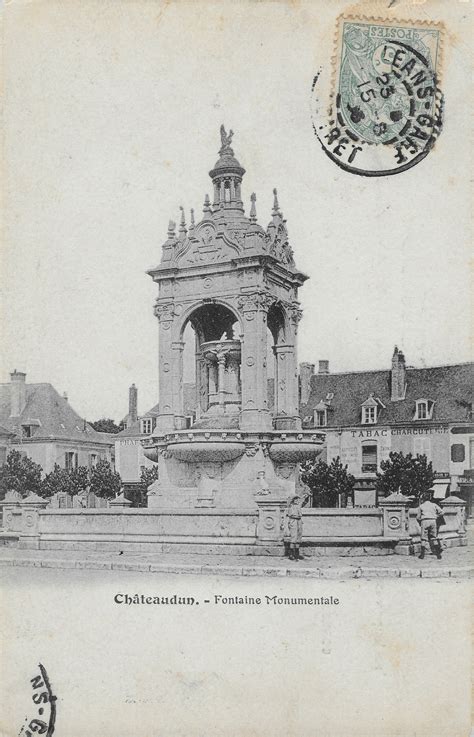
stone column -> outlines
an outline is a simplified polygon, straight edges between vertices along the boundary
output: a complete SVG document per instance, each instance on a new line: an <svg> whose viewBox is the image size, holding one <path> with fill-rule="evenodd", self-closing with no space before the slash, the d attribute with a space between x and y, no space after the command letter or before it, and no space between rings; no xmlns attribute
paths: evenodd
<svg viewBox="0 0 474 737"><path fill-rule="evenodd" d="M171 363L172 330L174 306L172 302L157 302L154 311L159 321L159 386L160 412L157 418L156 430L164 432L174 430L175 426L173 410L173 376L174 368Z"/></svg>
<svg viewBox="0 0 474 737"><path fill-rule="evenodd" d="M22 511L21 530L19 540L19 547L25 549L39 549L40 545L39 514L41 510L48 506L50 500L44 499L33 493L29 493L31 494L20 502L20 506Z"/></svg>
<svg viewBox="0 0 474 737"><path fill-rule="evenodd" d="M290 344L282 344L274 346L275 360L275 393L276 405L275 410L276 420L275 429L300 429L298 413L298 390L297 375L295 375L295 346Z"/></svg>
<svg viewBox="0 0 474 737"><path fill-rule="evenodd" d="M225 384L225 373L226 357L226 353L222 352L217 354L218 372L218 385L219 403L222 412L224 412L225 398L226 391Z"/></svg>
<svg viewBox="0 0 474 737"><path fill-rule="evenodd" d="M401 493L395 492L388 496L379 500L379 506L382 510L383 514L383 537L395 539L396 543L395 548L396 553L408 555L413 552L413 546L409 531L409 516L410 500Z"/></svg>
<svg viewBox="0 0 474 737"><path fill-rule="evenodd" d="M255 293L240 297L239 304L244 318L243 323L243 336L241 370L242 402L241 429L251 431L265 431L271 429L272 425L271 417L268 409L266 351L267 347L267 325L266 321L268 308L271 298L264 293Z"/></svg>
<svg viewBox="0 0 474 737"><path fill-rule="evenodd" d="M183 355L185 343L182 341L173 341L171 344L171 360L172 382L172 409L174 417L174 427L177 429L185 429L183 388Z"/></svg>

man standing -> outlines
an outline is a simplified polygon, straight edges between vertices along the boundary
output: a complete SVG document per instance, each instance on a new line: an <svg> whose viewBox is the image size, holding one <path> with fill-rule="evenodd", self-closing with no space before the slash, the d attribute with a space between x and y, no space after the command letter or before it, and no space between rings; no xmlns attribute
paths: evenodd
<svg viewBox="0 0 474 737"><path fill-rule="evenodd" d="M290 543L289 560L301 560L304 558L299 554L299 549L302 539L302 531L303 527L302 514L302 507L307 501L310 495L309 493L303 496L295 495L288 497L287 508L288 527L289 531Z"/></svg>
<svg viewBox="0 0 474 737"><path fill-rule="evenodd" d="M438 535L438 520L443 514L441 508L430 499L431 493L427 493L422 496L417 518L421 528L421 549L419 557L422 560L425 556L425 551L430 549L431 544L438 559L442 558L441 550L441 546Z"/></svg>

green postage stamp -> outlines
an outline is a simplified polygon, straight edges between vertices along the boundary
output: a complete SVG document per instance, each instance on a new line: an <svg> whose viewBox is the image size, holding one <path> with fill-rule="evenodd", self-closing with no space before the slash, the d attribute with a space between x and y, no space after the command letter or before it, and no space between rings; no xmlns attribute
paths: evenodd
<svg viewBox="0 0 474 737"><path fill-rule="evenodd" d="M329 107L325 120L320 107L318 119L312 118L315 131L326 153L340 166L351 172L367 176L377 176L397 173L413 166L423 159L433 147L442 127L442 96L439 85L442 45L442 26L436 23L373 19L364 17L341 16L337 22L336 51L331 72ZM315 94L321 93L321 84ZM313 95L317 86L313 84Z"/></svg>

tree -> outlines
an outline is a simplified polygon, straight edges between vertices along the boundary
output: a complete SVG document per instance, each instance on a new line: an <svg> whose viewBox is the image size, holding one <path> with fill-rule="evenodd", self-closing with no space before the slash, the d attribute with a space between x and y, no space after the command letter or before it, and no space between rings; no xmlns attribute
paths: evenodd
<svg viewBox="0 0 474 737"><path fill-rule="evenodd" d="M89 423L92 427L92 428L98 432L101 432L115 434L119 433L123 428L123 422L118 425L110 418L102 418L94 422Z"/></svg>
<svg viewBox="0 0 474 737"><path fill-rule="evenodd" d="M8 454L6 461L0 468L0 497L4 498L6 492L12 490L18 491L24 498L31 492L38 494L41 488L41 478L42 470L41 466L15 449Z"/></svg>
<svg viewBox="0 0 474 737"><path fill-rule="evenodd" d="M143 488L143 492L145 493L150 485L159 478L159 472L158 465L154 465L153 467L142 467L141 472L140 479L140 483Z"/></svg>
<svg viewBox="0 0 474 737"><path fill-rule="evenodd" d="M87 489L89 484L89 474L88 469L84 466L79 466L78 468L68 469L61 468L58 464L55 464L53 471L46 475L43 480L39 494L45 498L48 498L59 492L66 493L73 496Z"/></svg>
<svg viewBox="0 0 474 737"><path fill-rule="evenodd" d="M90 490L98 497L109 499L116 497L120 492L122 484L121 478L118 472L112 470L110 463L105 460L100 460L90 473Z"/></svg>
<svg viewBox="0 0 474 737"><path fill-rule="evenodd" d="M379 494L387 495L399 491L406 496L414 496L418 500L421 495L432 487L435 476L431 462L428 462L426 455L418 455L414 458L411 453L405 455L401 452L390 452L388 460L381 462L381 472L377 473L376 488Z"/></svg>
<svg viewBox="0 0 474 737"><path fill-rule="evenodd" d="M302 464L300 472L302 481L309 487L312 492L312 503L314 507L333 507L338 505L340 494L344 504L348 495L352 492L355 482L355 478L347 472L347 465L343 466L339 457L333 459L329 465L323 461L320 460L316 462L308 461Z"/></svg>

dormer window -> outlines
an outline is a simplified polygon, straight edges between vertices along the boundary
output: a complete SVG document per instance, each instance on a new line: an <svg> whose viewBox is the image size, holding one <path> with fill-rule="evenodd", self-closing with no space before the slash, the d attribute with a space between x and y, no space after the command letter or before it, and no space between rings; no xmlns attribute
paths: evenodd
<svg viewBox="0 0 474 737"><path fill-rule="evenodd" d="M33 437L37 430L41 425L41 421L33 419L21 424L21 428L22 438L29 438Z"/></svg>
<svg viewBox="0 0 474 737"><path fill-rule="evenodd" d="M314 409L314 425L317 427L323 427L327 426L328 422L328 407L327 403L321 400Z"/></svg>
<svg viewBox="0 0 474 737"><path fill-rule="evenodd" d="M373 406L363 407L362 424L375 424L377 421L377 407Z"/></svg>
<svg viewBox="0 0 474 737"><path fill-rule="evenodd" d="M141 432L144 434L148 435L152 433L153 429L153 422L152 418L145 418L141 420Z"/></svg>
<svg viewBox="0 0 474 737"><path fill-rule="evenodd" d="M433 401L425 399L421 399L416 401L415 420L427 420L432 418L432 414L434 405Z"/></svg>
<svg viewBox="0 0 474 737"><path fill-rule="evenodd" d="M327 410L316 410L315 413L315 426L320 427L327 426Z"/></svg>
<svg viewBox="0 0 474 737"><path fill-rule="evenodd" d="M376 424L379 405L379 402L375 399L373 394L371 393L366 401L362 405L362 413L361 420L362 424Z"/></svg>

